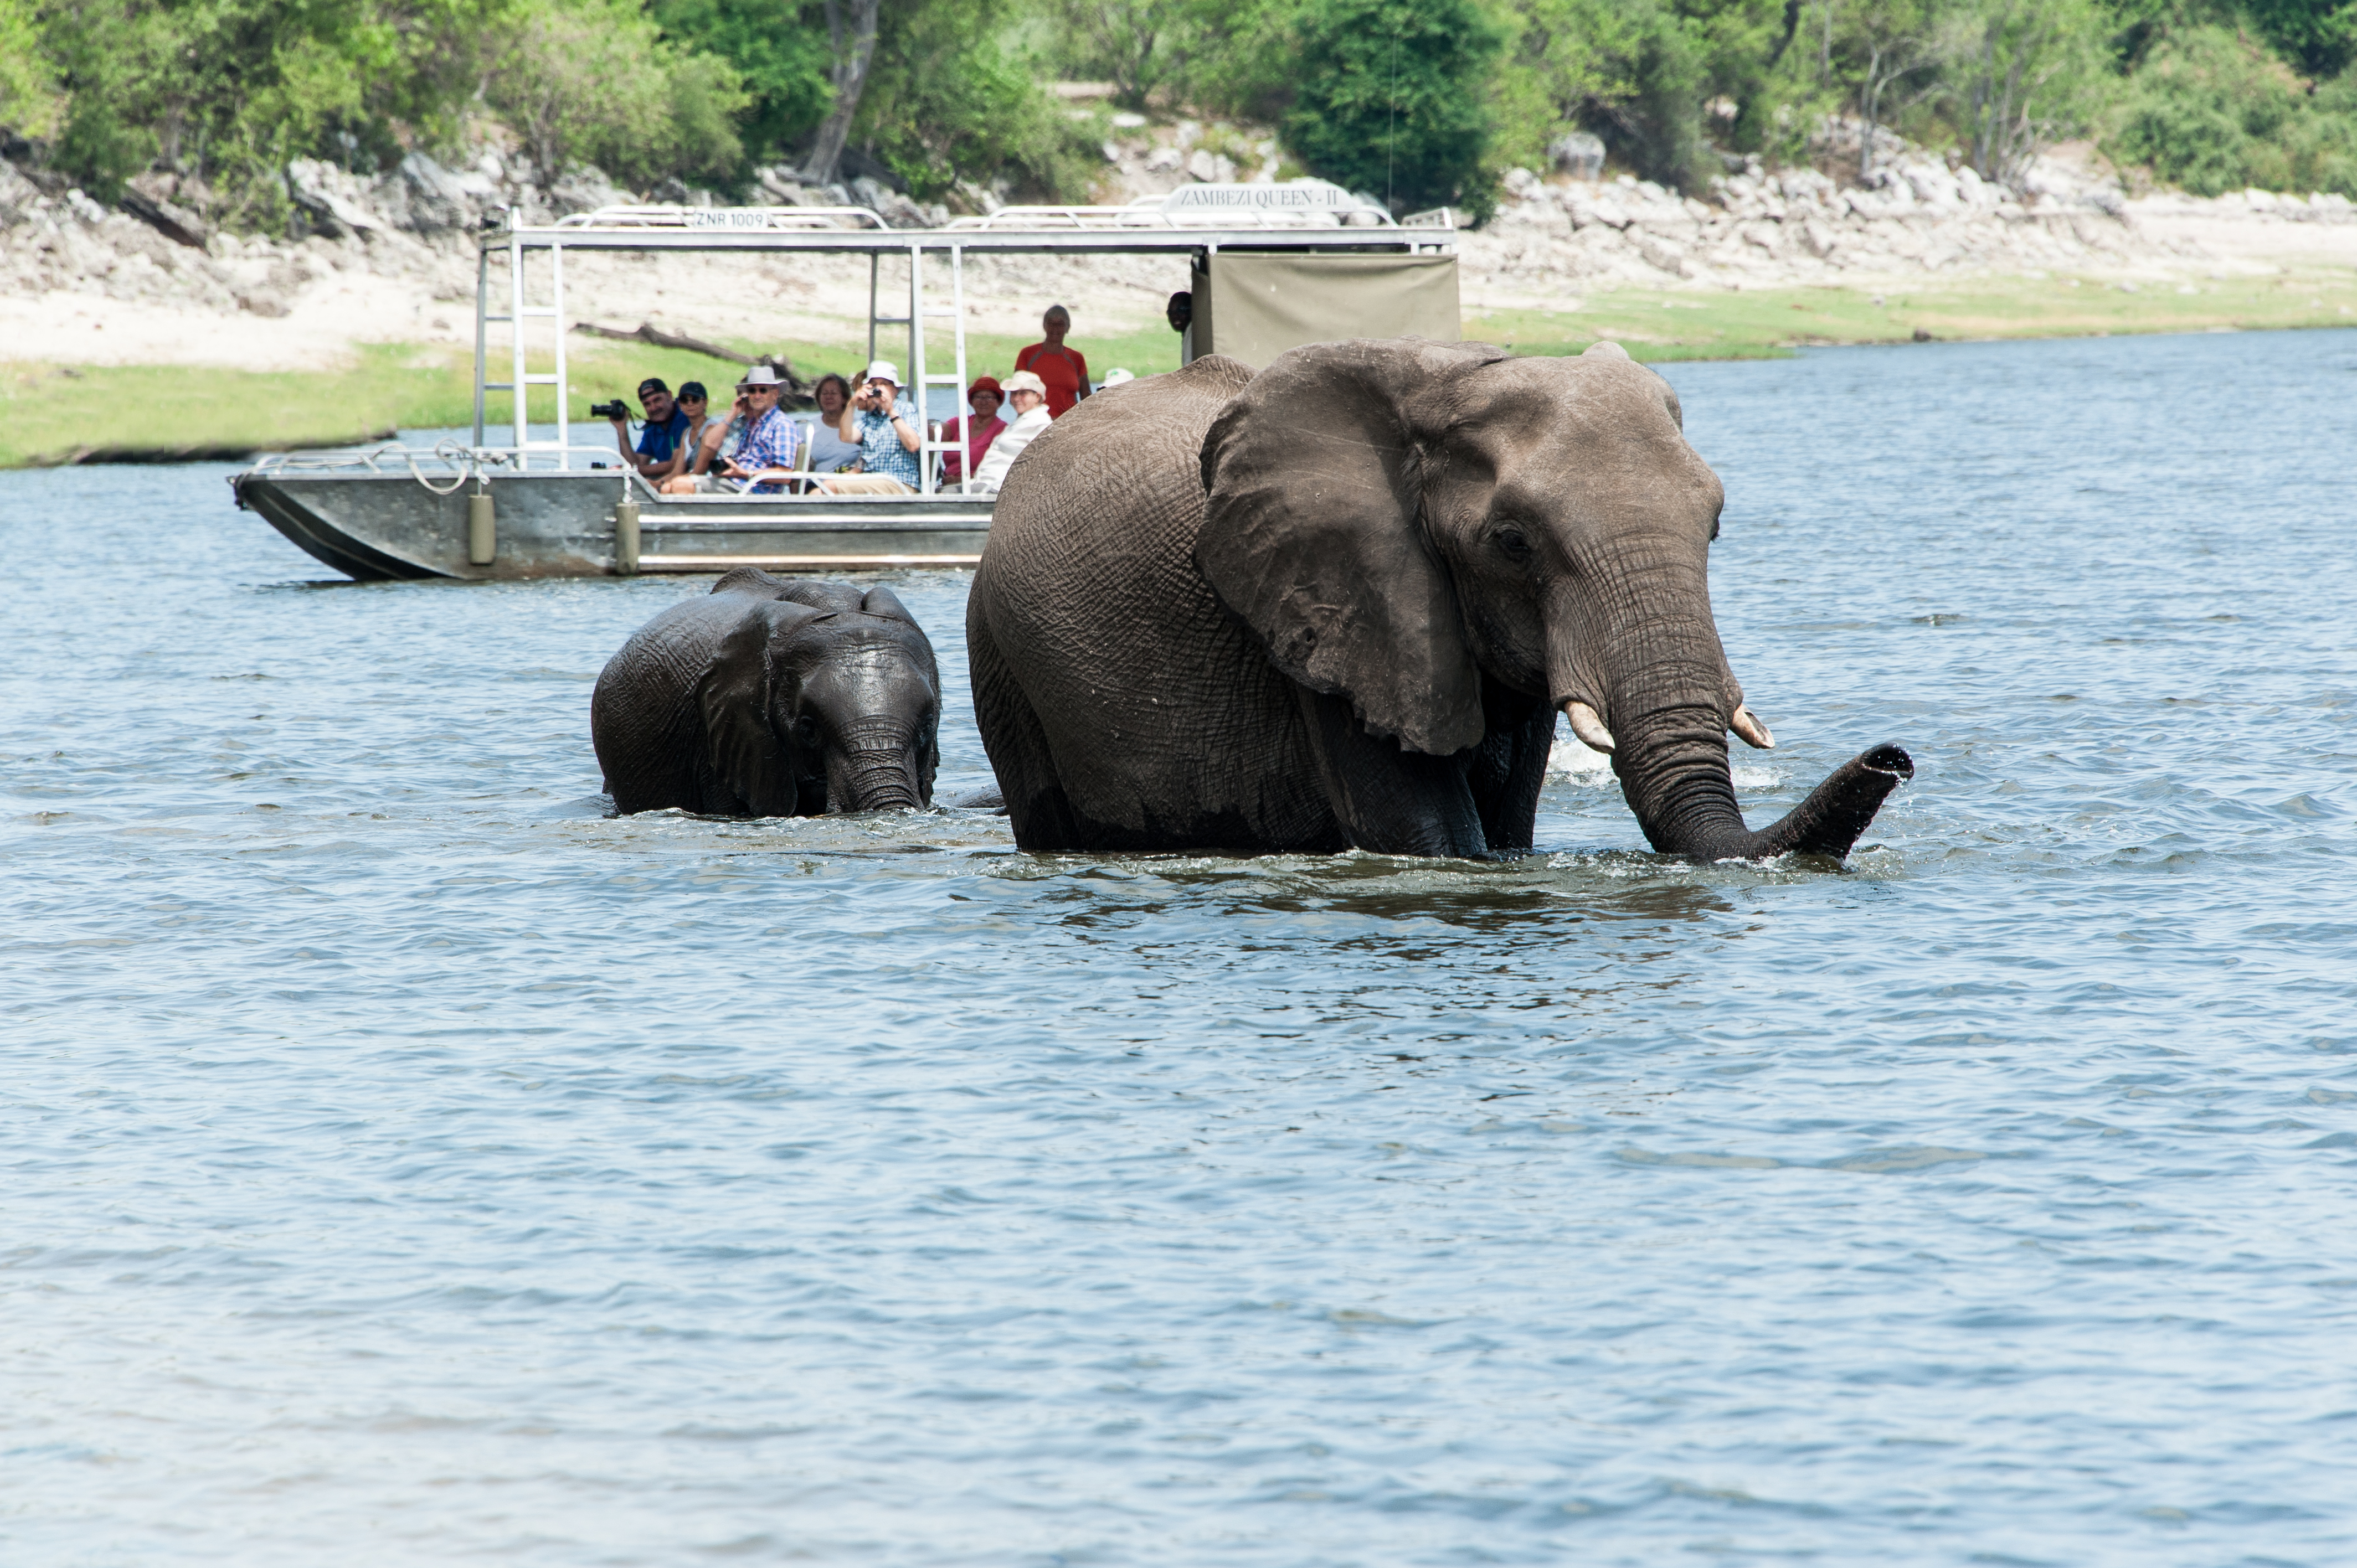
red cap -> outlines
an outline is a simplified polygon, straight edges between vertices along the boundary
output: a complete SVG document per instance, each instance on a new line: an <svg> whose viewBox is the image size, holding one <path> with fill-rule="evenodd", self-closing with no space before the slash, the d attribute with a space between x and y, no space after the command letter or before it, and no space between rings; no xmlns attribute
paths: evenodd
<svg viewBox="0 0 2357 1568"><path fill-rule="evenodd" d="M999 382L995 377L985 374L977 378L966 390L966 395L969 402L976 392L987 392L1004 400L1004 392Z"/></svg>

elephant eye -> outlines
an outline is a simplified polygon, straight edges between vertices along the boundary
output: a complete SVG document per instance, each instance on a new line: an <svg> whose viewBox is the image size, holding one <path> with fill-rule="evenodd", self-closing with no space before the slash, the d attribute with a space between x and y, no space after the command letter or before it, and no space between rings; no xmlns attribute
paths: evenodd
<svg viewBox="0 0 2357 1568"><path fill-rule="evenodd" d="M1516 525L1509 524L1499 527L1494 536L1501 550L1509 557L1518 562L1528 558L1532 553L1532 547L1523 531Z"/></svg>

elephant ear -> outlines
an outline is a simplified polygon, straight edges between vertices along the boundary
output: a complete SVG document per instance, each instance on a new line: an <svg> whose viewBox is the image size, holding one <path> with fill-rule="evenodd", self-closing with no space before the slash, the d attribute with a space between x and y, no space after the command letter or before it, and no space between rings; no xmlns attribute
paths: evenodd
<svg viewBox="0 0 2357 1568"><path fill-rule="evenodd" d="M915 618L889 588L879 585L867 589L857 607L866 614L904 622L913 627L919 625Z"/></svg>
<svg viewBox="0 0 2357 1568"><path fill-rule="evenodd" d="M1484 733L1480 680L1449 576L1426 538L1419 516L1427 456L1454 419L1467 373L1508 356L1492 347L1402 340L1317 344L1283 353L1217 415L1200 450L1207 506L1195 558L1221 600L1256 634L1281 671L1316 692L1347 695L1366 727L1416 752L1446 757L1480 742Z"/></svg>
<svg viewBox="0 0 2357 1568"><path fill-rule="evenodd" d="M778 673L771 652L774 640L820 612L789 601L756 601L721 639L697 687L696 696L704 731L708 768L754 816L792 816L797 811L796 768L791 732L780 733L772 717Z"/></svg>

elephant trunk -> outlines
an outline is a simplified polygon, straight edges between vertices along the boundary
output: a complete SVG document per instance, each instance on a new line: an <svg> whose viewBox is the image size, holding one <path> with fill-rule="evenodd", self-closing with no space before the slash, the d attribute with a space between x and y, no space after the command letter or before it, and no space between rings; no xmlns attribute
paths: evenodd
<svg viewBox="0 0 2357 1568"><path fill-rule="evenodd" d="M827 750L828 796L832 810L861 811L923 809L931 795L922 773L916 724L904 717L884 714L863 717L845 725Z"/></svg>
<svg viewBox="0 0 2357 1568"><path fill-rule="evenodd" d="M1615 725L1614 770L1648 840L1657 850L1700 861L1769 858L1790 853L1845 856L1898 784L1913 775L1911 758L1897 745L1878 745L1835 770L1803 803L1765 830L1748 830L1735 798L1726 737L1730 716L1707 700L1654 710Z"/></svg>
<svg viewBox="0 0 2357 1568"><path fill-rule="evenodd" d="M1587 643L1566 642L1557 693L1596 691L1605 698L1604 713L1565 696L1557 703L1609 750L1626 800L1655 850L1700 861L1767 858L1792 853L1845 856L1892 790L1914 771L1909 756L1895 745L1878 746L1835 770L1795 810L1762 831L1749 830L1738 809L1729 766L1727 735L1730 726L1757 731L1755 741L1768 739L1766 728L1748 711L1708 612L1704 562L1665 554L1619 572L1597 571L1601 600L1618 613L1585 624L1599 634Z"/></svg>

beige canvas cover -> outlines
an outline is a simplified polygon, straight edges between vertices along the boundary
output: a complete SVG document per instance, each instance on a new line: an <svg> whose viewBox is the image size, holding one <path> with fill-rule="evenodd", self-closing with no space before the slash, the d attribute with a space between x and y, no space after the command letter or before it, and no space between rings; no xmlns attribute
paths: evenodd
<svg viewBox="0 0 2357 1568"><path fill-rule="evenodd" d="M1347 255L1227 252L1211 256L1209 274L1193 273L1192 352L1225 354L1260 370L1286 349L1313 342L1414 335L1442 342L1460 340L1457 257L1447 254Z"/></svg>

